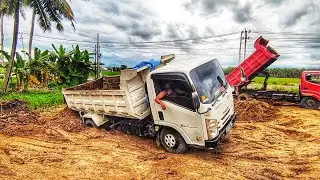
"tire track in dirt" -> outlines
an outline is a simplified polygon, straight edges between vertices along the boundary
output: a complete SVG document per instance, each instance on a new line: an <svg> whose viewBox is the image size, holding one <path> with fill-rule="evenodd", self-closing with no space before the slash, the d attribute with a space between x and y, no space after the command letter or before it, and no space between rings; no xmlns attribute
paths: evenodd
<svg viewBox="0 0 320 180"><path fill-rule="evenodd" d="M274 109L272 116L269 110L264 110L268 105L264 104L259 107L258 102L250 102L247 109L246 104L242 104L242 110L247 111L257 106L262 113L269 113L269 116L255 115L259 111L252 111L248 117L246 113L241 113L235 126L223 143L213 150L204 150L192 149L186 154L180 155L167 153L162 148L157 148L153 139L141 138L115 131L108 131L84 128L76 131L69 130L63 125L57 126L56 123L68 119L77 119L76 115L71 112L63 112L59 113L61 119L55 115L51 115L55 118L39 116L44 120L42 124L46 124L46 120L58 120L51 123L51 128L56 130L68 140L63 141L31 135L13 135L9 136L0 133L0 178L7 179L21 179L27 177L31 179L114 179L288 179L297 178L301 179L320 178L320 147L318 139L320 131L319 119L320 112L292 107L270 107ZM255 117L267 118L261 121L254 121Z"/></svg>

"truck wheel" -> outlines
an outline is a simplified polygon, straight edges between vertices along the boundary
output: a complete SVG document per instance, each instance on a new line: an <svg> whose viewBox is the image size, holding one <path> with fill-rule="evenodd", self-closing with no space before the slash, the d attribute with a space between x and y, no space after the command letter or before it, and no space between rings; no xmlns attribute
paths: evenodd
<svg viewBox="0 0 320 180"><path fill-rule="evenodd" d="M96 128L97 126L92 119L85 119L84 124L89 127L92 128Z"/></svg>
<svg viewBox="0 0 320 180"><path fill-rule="evenodd" d="M174 130L169 128L164 128L160 133L160 139L161 143L165 149L167 151L173 153L181 154L186 152L188 150L188 146L180 134Z"/></svg>
<svg viewBox="0 0 320 180"><path fill-rule="evenodd" d="M318 109L320 105L320 102L316 99L312 97L303 97L301 101L301 103L302 107L310 109Z"/></svg>
<svg viewBox="0 0 320 180"><path fill-rule="evenodd" d="M249 95L246 93L242 93L238 95L238 100L241 101L245 101L249 99Z"/></svg>

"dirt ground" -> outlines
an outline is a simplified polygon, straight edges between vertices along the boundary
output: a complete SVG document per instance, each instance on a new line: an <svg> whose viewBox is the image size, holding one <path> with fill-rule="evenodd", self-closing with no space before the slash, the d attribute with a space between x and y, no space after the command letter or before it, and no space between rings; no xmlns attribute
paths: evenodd
<svg viewBox="0 0 320 180"><path fill-rule="evenodd" d="M296 107L274 106L253 100L236 103L238 117L235 126L221 145L213 150L197 150L193 149L184 154L173 154L167 153L162 149L157 147L153 139L143 138L116 131L109 131L85 128L79 123L77 114L63 107L52 109L46 112L29 112L22 103L18 103L15 107L5 108L0 112L0 179L7 179L152 179L291 179L295 178L302 179L320 179L320 111L303 109ZM7 102L3 107L9 107Z"/></svg>

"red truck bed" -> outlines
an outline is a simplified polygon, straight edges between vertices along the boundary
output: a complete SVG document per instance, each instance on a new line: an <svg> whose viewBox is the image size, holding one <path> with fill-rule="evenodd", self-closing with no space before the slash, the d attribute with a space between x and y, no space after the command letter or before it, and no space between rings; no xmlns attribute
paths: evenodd
<svg viewBox="0 0 320 180"><path fill-rule="evenodd" d="M227 80L231 86L238 88L240 88L250 83L253 78L263 71L275 61L280 56L273 48L269 46L267 48L267 45L269 41L264 39L263 39L261 35L255 42L254 44L255 52L252 54L244 61L237 67L227 75Z"/></svg>

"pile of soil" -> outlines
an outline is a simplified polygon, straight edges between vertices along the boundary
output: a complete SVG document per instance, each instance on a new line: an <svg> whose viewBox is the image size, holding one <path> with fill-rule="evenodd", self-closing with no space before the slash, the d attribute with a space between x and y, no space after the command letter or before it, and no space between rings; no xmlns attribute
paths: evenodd
<svg viewBox="0 0 320 180"><path fill-rule="evenodd" d="M239 101L235 103L235 109L237 113L237 121L256 122L264 122L273 120L277 115L278 109L271 105L265 102L263 102L253 99L248 99L250 100L243 101Z"/></svg>
<svg viewBox="0 0 320 180"><path fill-rule="evenodd" d="M37 118L40 117L36 113L29 111L26 107L26 103L22 101L18 100L12 100L14 101L10 101L0 102L0 130L8 126L9 125L25 125L29 123L36 122Z"/></svg>
<svg viewBox="0 0 320 180"><path fill-rule="evenodd" d="M72 132L77 132L82 131L86 128L80 122L78 117L76 113L71 110L67 108L64 109L52 117L40 117L37 113L30 111L26 108L26 103L18 100L13 100L15 101L2 102L2 109L0 112L0 133L10 136L31 136L38 137L44 139L63 141L67 141L70 139L64 135L63 131Z"/></svg>
<svg viewBox="0 0 320 180"><path fill-rule="evenodd" d="M39 119L38 122L48 126L55 127L62 130L69 132L79 132L85 130L85 126L80 122L79 115L74 111L66 107L55 115L54 117Z"/></svg>

